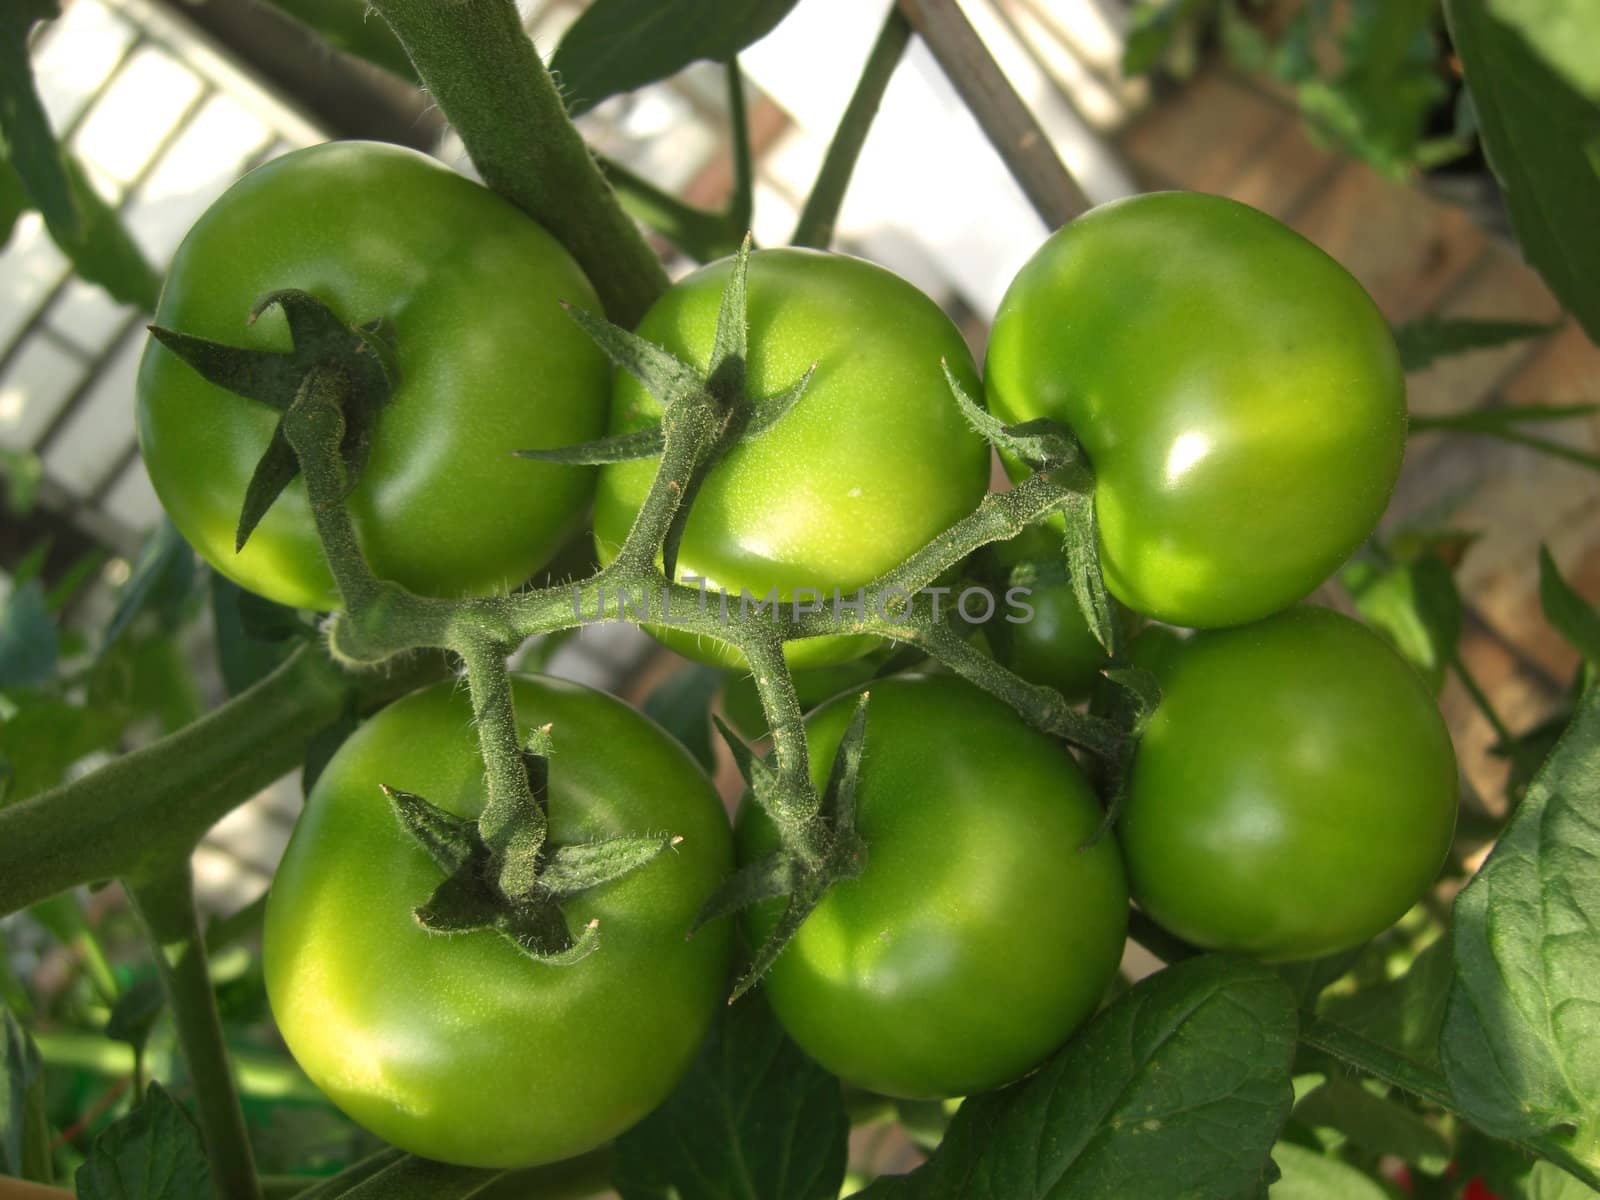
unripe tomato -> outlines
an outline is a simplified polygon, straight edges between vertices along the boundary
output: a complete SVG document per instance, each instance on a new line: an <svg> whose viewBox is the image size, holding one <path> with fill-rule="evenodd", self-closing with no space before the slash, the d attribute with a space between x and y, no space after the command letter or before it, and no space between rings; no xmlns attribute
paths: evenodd
<svg viewBox="0 0 1600 1200"><path fill-rule="evenodd" d="M960 332L932 300L886 269L849 256L798 249L771 249L751 254L748 270L748 393L759 398L786 391L815 363L818 369L801 401L761 438L737 446L714 468L693 503L678 557L679 576L698 576L731 593L734 612L742 588L758 599L773 590L786 601L808 587L831 605L836 588L846 598L974 509L986 491L990 458L987 445L963 419L941 371L941 358L969 388L976 388L976 370ZM638 334L702 369L708 364L731 260L721 260L686 276L651 308L638 327ZM605 562L615 555L649 489L658 459L602 467L593 518L599 555ZM660 404L629 373L616 372L610 431L616 434L642 428L660 416ZM804 670L858 658L878 643L866 637L826 637L790 643L785 652L791 666ZM712 665L743 666L743 656L729 643L664 631L672 648Z"/></svg>
<svg viewBox="0 0 1600 1200"><path fill-rule="evenodd" d="M551 722L549 829L558 844L672 832L683 841L633 873L578 894L562 906L570 932L599 919L600 946L572 966L535 963L493 930L444 935L425 930L412 915L444 878L430 856L401 829L379 784L408 790L459 816L477 818L484 803L483 769L470 701L455 680L440 683L386 707L348 738L318 778L271 887L264 922L266 988L279 1029L301 1067L348 1115L392 1144L428 1158L477 1166L531 1165L571 1157L612 1138L659 1105L686 1069L726 992L731 936L729 921L714 922L686 940L697 912L731 868L731 836L724 811L710 783L681 745L636 711L600 692L548 678L514 679L515 705L522 728Z"/></svg>
<svg viewBox="0 0 1600 1200"><path fill-rule="evenodd" d="M1028 727L1008 705L955 677L881 679L872 686L856 801L858 831L867 849L860 877L834 884L761 982L780 1020L799 1045L831 1072L873 1091L904 1098L964 1095L1006 1084L1038 1064L1094 1011L1119 965L1127 922L1127 891L1114 837L1086 847L1102 809L1065 747ZM825 787L834 753L856 706L856 696L848 693L817 710L806 722L813 779ZM741 862L756 861L776 847L776 832L760 807L746 800L735 830ZM755 945L766 939L782 911L781 901L749 909L746 926Z"/></svg>
<svg viewBox="0 0 1600 1200"><path fill-rule="evenodd" d="M400 382L376 420L369 460L347 502L362 549L375 573L420 593L448 597L508 590L522 583L575 531L592 492L593 471L512 458L514 449L576 444L601 434L609 377L604 358L559 306L562 299L598 312L596 294L569 253L545 230L500 197L416 151L378 143L334 142L285 154L235 182L195 223L172 262L154 322L162 327L232 345L286 352L291 344L286 320L276 308L248 324L250 308L267 292L292 288L310 292L350 325L385 318L395 336ZM290 484L237 554L234 537L247 485L280 417L275 410L210 383L152 338L141 363L137 391L138 438L154 487L174 524L211 565L242 586L286 605L323 609L340 606L301 480Z"/></svg>
<svg viewBox="0 0 1600 1200"><path fill-rule="evenodd" d="M1019 272L997 311L985 366L990 410L1009 423L1049 417L1072 427L1093 465L1104 575L1112 594L1139 613L1179 626L1216 627L1256 620L1306 597L1372 532L1397 479L1407 432L1403 375L1390 329L1359 283L1319 248L1264 213L1219 196L1174 192L1142 195L1098 207L1054 233Z"/></svg>
<svg viewBox="0 0 1600 1200"><path fill-rule="evenodd" d="M1450 736L1425 682L1387 642L1361 624L1329 610L1305 607L1248 626L1200 633L1153 661L1163 695L1137 750L1119 830L1133 897L1157 923L1198 946L1285 960L1324 956L1358 945L1388 927L1418 901L1436 877L1451 844L1457 808L1457 772Z"/></svg>

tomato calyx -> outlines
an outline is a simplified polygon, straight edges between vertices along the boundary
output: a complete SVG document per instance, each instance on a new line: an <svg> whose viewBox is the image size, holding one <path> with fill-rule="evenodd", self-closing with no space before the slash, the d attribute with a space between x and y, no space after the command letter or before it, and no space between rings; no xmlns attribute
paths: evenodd
<svg viewBox="0 0 1600 1200"><path fill-rule="evenodd" d="M536 461L583 465L603 465L656 457L665 449L668 425L682 426L698 449L687 477L678 481L678 502L660 549L666 580L675 580L678 550L694 499L712 469L738 444L761 437L801 400L816 370L815 362L791 386L769 397L754 398L747 395L748 324L747 277L751 242L748 235L737 253L721 301L710 361L703 372L652 342L570 305L566 311L616 366L629 372L663 405L663 417L643 429L567 447L517 451L518 456Z"/></svg>
<svg viewBox="0 0 1600 1200"><path fill-rule="evenodd" d="M157 340L209 382L286 415L308 387L332 374L337 380L335 391L345 419L339 452L345 466L347 487L353 487L368 457L377 416L399 382L391 330L381 321L349 325L314 296L294 288L265 293L252 307L247 320L251 325L272 307L283 311L294 347L287 354L231 345L152 325L148 329ZM235 537L235 551L242 550L255 528L285 488L300 474L301 467L281 418L248 483Z"/></svg>
<svg viewBox="0 0 1600 1200"><path fill-rule="evenodd" d="M527 956L546 965L567 965L582 959L599 947L598 919L589 922L577 937L570 934L560 901L638 870L682 839L675 836L622 837L561 845L544 842L538 850L533 885L519 894L508 893L496 871L496 857L478 822L447 811L414 793L380 784L400 825L428 854L445 876L428 899L412 911L420 927L432 933L448 934L487 929L500 933ZM550 729L536 730L523 757L529 791L545 827L548 823Z"/></svg>
<svg viewBox="0 0 1600 1200"><path fill-rule="evenodd" d="M755 950L751 964L735 984L728 1003L734 1002L760 980L829 889L838 882L859 876L866 863L867 847L856 831L856 796L865 737L869 694L863 691L838 746L817 814L807 821L773 800L779 785L778 773L718 717L714 717L718 730L728 744L753 799L763 808L779 832L780 849L737 870L708 900L696 918L695 928L764 900L788 896L788 905L767 940ZM801 844L821 845L821 855L800 854Z"/></svg>

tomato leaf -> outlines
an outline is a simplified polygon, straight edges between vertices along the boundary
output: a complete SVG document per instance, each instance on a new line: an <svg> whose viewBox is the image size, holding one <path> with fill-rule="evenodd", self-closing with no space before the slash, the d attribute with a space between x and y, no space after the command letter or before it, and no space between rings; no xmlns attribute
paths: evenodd
<svg viewBox="0 0 1600 1200"><path fill-rule="evenodd" d="M53 231L59 230L62 236L77 236L79 218L61 155L34 83L28 52L28 37L35 22L60 16L57 0L23 0L0 9L0 144L31 199Z"/></svg>
<svg viewBox="0 0 1600 1200"><path fill-rule="evenodd" d="M312 632L299 621L293 611L248 592L218 573L212 572L210 576L210 598L218 662L229 695L237 695L264 677L284 661L299 643L299 636Z"/></svg>
<svg viewBox="0 0 1600 1200"><path fill-rule="evenodd" d="M1600 240L1593 237L1594 215L1600 208L1600 104L1582 94L1531 47L1518 27L1504 21L1481 0L1446 0L1445 11L1454 45L1464 65L1465 81L1477 111L1483 148L1498 181L1524 253L1594 341L1600 342Z"/></svg>
<svg viewBox="0 0 1600 1200"><path fill-rule="evenodd" d="M861 1195L866 1200L1122 1200L1134 1196L1181 1200L1261 1197L1271 1176L1269 1153L1294 1101L1289 1070L1296 1042L1296 1018L1290 990L1267 966L1208 954L1178 963L1136 984L1030 1078L999 1092L969 1099L956 1114L944 1142L928 1164L908 1176L881 1180Z"/></svg>
<svg viewBox="0 0 1600 1200"><path fill-rule="evenodd" d="M1540 601L1546 620L1578 650L1588 662L1600 666L1600 613L1583 598L1562 576L1547 546L1540 546Z"/></svg>
<svg viewBox="0 0 1600 1200"><path fill-rule="evenodd" d="M1341 1132L1358 1146L1375 1154L1391 1154L1434 1175L1446 1170L1452 1149L1445 1137L1404 1104L1377 1094L1350 1078L1332 1078L1315 1088L1296 1104L1292 1117L1299 1123L1315 1128L1330 1128ZM1276 1150L1274 1155L1288 1180L1290 1170Z"/></svg>
<svg viewBox="0 0 1600 1200"><path fill-rule="evenodd" d="M45 1084L43 1064L36 1046L9 1009L0 1009L0 1037L3 1041L4 1074L0 1081L0 1175L50 1182L50 1137L45 1114Z"/></svg>
<svg viewBox="0 0 1600 1200"><path fill-rule="evenodd" d="M712 771L716 767L711 735L710 710L712 702L722 682L722 674L708 667L692 665L676 671L652 691L643 704L643 711L686 747L705 770Z"/></svg>
<svg viewBox="0 0 1600 1200"><path fill-rule="evenodd" d="M668 77L695 61L707 59L725 63L773 29L794 6L797 0L595 0L566 32L549 63L575 117L610 97Z"/></svg>
<svg viewBox="0 0 1600 1200"><path fill-rule="evenodd" d="M100 655L106 654L138 616L146 610L158 611L166 628L173 628L194 582L195 572L194 553L170 520L164 520L147 539L127 581L120 590L116 607L102 637Z"/></svg>
<svg viewBox="0 0 1600 1200"><path fill-rule="evenodd" d="M1443 560L1427 552L1411 561L1396 562L1372 573L1356 563L1340 574L1364 620L1381 634L1427 679L1432 689L1437 692L1458 646L1462 623L1462 604L1450 568Z"/></svg>
<svg viewBox="0 0 1600 1200"><path fill-rule="evenodd" d="M843 1183L849 1127L837 1080L809 1059L786 1036L759 994L748 997L725 1011L684 1080L660 1108L616 1141L612 1182L624 1200L810 1200L837 1195Z"/></svg>
<svg viewBox="0 0 1600 1200"><path fill-rule="evenodd" d="M1600 690L1591 686L1581 703L1576 717L1528 789L1506 831L1480 871L1456 899L1453 912L1454 975L1439 1046L1445 1073L1461 1113L1492 1135L1514 1139L1538 1139L1569 1147L1577 1162L1600 1171L1600 1061L1592 1051L1600 1029L1600 977L1592 967L1600 957L1600 875L1594 869L1600 845Z"/></svg>
<svg viewBox="0 0 1600 1200"><path fill-rule="evenodd" d="M79 1168L75 1178L79 1200L164 1200L171 1197L197 1197L211 1194L210 1171L202 1149L199 1134L191 1119L158 1083L152 1082L139 1106L96 1137L85 1162Z"/></svg>
<svg viewBox="0 0 1600 1200"><path fill-rule="evenodd" d="M1408 970L1397 978L1350 992L1325 996L1317 1011L1351 1031L1432 1071L1438 1070L1438 1037L1454 972L1448 941L1439 939L1427 947L1412 962Z"/></svg>
<svg viewBox="0 0 1600 1200"><path fill-rule="evenodd" d="M59 641L42 585L38 579L30 578L13 587L0 608L0 688L27 687L41 685L53 679L56 671Z"/></svg>
<svg viewBox="0 0 1600 1200"><path fill-rule="evenodd" d="M1552 332L1558 325L1549 323L1471 319L1450 319L1429 315L1395 327L1394 334L1403 370L1409 373L1422 370L1437 359L1481 349L1495 348L1512 342Z"/></svg>
<svg viewBox="0 0 1600 1200"><path fill-rule="evenodd" d="M1272 1200L1388 1200L1390 1193L1358 1169L1326 1154L1295 1144L1284 1142L1273 1148L1273 1158L1281 1172L1281 1177L1271 1188Z"/></svg>

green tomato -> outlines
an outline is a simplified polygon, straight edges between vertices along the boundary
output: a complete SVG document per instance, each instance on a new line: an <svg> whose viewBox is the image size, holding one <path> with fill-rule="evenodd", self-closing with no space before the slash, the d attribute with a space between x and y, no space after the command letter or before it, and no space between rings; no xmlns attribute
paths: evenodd
<svg viewBox="0 0 1600 1200"><path fill-rule="evenodd" d="M1110 659L1088 625L1066 571L1060 534L1034 525L1014 539L994 545L991 557L999 576L993 588L997 598L996 614L983 629L998 661L1031 682L1055 688L1072 702L1087 698ZM1020 591L1010 593L1010 569L1032 563L1038 572L1032 581L1017 585ZM1131 624L1130 614L1120 608L1117 615L1125 628ZM1014 594L1016 606L1007 601Z"/></svg>
<svg viewBox="0 0 1600 1200"><path fill-rule="evenodd" d="M856 803L867 860L859 877L836 884L806 919L761 984L794 1041L826 1068L853 1083L890 1096L921 1098L961 1095L998 1087L1036 1066L1094 1011L1119 965L1126 930L1127 888L1113 837L1084 848L1101 819L1101 808L1067 749L1027 726L1008 706L964 681L949 677L896 677L873 684ZM856 701L848 694L818 709L806 722L814 782L822 788ZM758 806L746 800L736 830L740 860L753 862L776 848L776 831ZM766 940L782 912L782 901L749 909L748 928L752 945Z"/></svg>
<svg viewBox="0 0 1600 1200"><path fill-rule="evenodd" d="M731 867L731 832L716 792L684 749L645 717L604 693L545 678L514 680L519 725L553 724L549 811L551 836L559 843L672 832L683 842L634 873L576 896L563 906L569 930L599 919L600 946L573 966L536 964L494 931L441 935L426 931L411 914L444 878L426 852L400 830L380 783L411 791L458 815L476 818L484 802L483 771L469 699L454 680L414 693L371 718L341 747L319 777L271 887L265 919L264 968L271 1007L287 1045L310 1078L350 1117L394 1145L432 1159L479 1166L533 1165L577 1155L619 1134L658 1105L685 1071L726 991L731 942L729 922L712 923L686 941L694 917Z"/></svg>
<svg viewBox="0 0 1600 1200"><path fill-rule="evenodd" d="M292 346L284 316L274 308L250 325L247 315L259 296L293 287L313 294L350 324L386 318L396 338L400 382L377 419L369 460L348 501L361 546L374 572L420 593L450 597L507 590L520 584L577 530L592 491L593 471L512 458L512 450L592 440L602 432L610 377L603 357L559 306L562 300L599 311L594 291L572 258L548 233L501 198L417 152L378 143L335 142L285 154L240 179L200 217L175 255L154 320L163 327L229 344L284 352ZM237 554L234 537L248 481L273 432L279 413L213 385L152 338L140 363L136 428L152 482L174 524L213 567L245 588L290 606L325 609L340 605L301 481L291 483Z"/></svg>
<svg viewBox="0 0 1600 1200"><path fill-rule="evenodd" d="M976 387L976 371L960 332L934 302L896 275L860 259L802 249L774 249L752 254L748 271L748 391L758 397L781 393L816 363L817 371L801 401L761 438L737 446L712 471L694 501L677 558L680 577L697 576L732 594L730 608L737 612L741 589L758 599L775 591L785 602L812 588L830 605L836 589L846 598L974 509L988 486L989 451L962 416L943 377L941 358L969 390ZM702 369L708 364L730 259L689 274L652 307L639 325L638 334ZM601 560L614 557L647 493L658 463L651 459L602 467L593 518ZM610 431L622 434L657 420L662 407L630 374L618 371L615 379ZM790 643L784 652L795 669L822 667L861 656L878 643L870 637L829 637ZM711 665L743 667L743 655L728 642L655 629L672 648Z"/></svg>
<svg viewBox="0 0 1600 1200"><path fill-rule="evenodd" d="M1359 945L1391 925L1421 898L1438 873L1451 844L1457 808L1457 772L1449 733L1423 680L1385 641L1359 623L1328 610L1300 607L1251 626L1199 634L1155 663L1163 696L1137 751L1119 827L1133 898L1161 925L1195 945L1286 961L1323 956Z"/></svg>
<svg viewBox="0 0 1600 1200"><path fill-rule="evenodd" d="M1358 282L1317 247L1271 217L1223 197L1173 192L1138 196L1099 207L1053 234L1014 279L995 318L986 365L987 402L995 415L1011 424L1047 416L1071 426L1092 462L1104 574L1111 593L1139 613L1176 625L1205 628L1244 623L1280 610L1312 592L1372 531L1396 482L1407 432L1403 375L1389 327Z"/></svg>

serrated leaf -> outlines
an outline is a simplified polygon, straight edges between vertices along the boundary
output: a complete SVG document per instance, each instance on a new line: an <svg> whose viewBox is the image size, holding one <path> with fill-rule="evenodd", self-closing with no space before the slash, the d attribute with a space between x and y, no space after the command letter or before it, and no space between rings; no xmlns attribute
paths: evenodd
<svg viewBox="0 0 1600 1200"><path fill-rule="evenodd" d="M1404 1104L1377 1094L1352 1079L1333 1078L1320 1085L1299 1101L1293 1111L1294 1120L1306 1126L1338 1130L1356 1145L1373 1154L1391 1154L1436 1176L1446 1168L1451 1156L1451 1146L1444 1136Z"/></svg>
<svg viewBox="0 0 1600 1200"><path fill-rule="evenodd" d="M0 1009L0 1041L3 1045L4 1076L0 1081L0 1175L50 1182L50 1139L45 1117L44 1074L43 1064L36 1046L9 1009Z"/></svg>
<svg viewBox="0 0 1600 1200"><path fill-rule="evenodd" d="M1290 1069L1297 1033L1293 999L1284 983L1261 964L1206 954L1169 967L1135 985L1029 1078L1003 1091L969 1099L958 1112L940 1148L928 1164L905 1178L881 1181L862 1194L864 1200L1115 1200L1157 1196L1167 1200L1258 1200L1271 1176L1269 1154L1293 1102Z"/></svg>
<svg viewBox="0 0 1600 1200"><path fill-rule="evenodd" d="M39 579L31 578L14 587L0 606L0 688L31 687L49 682L55 676L59 650L58 634Z"/></svg>
<svg viewBox="0 0 1600 1200"><path fill-rule="evenodd" d="M1572 1144L1576 1160L1600 1171L1600 1057L1593 1053L1600 1028L1600 900L1600 762L1600 688L1588 690L1573 721L1534 780L1487 862L1454 902L1452 935L1455 976L1446 1007L1439 1048L1445 1072L1460 1112L1488 1133L1514 1139L1542 1137Z"/></svg>
<svg viewBox="0 0 1600 1200"><path fill-rule="evenodd" d="M837 1196L843 1181L849 1128L837 1081L790 1042L758 994L724 1011L686 1077L665 1103L616 1142L612 1181L623 1200L821 1200Z"/></svg>
<svg viewBox="0 0 1600 1200"><path fill-rule="evenodd" d="M1596 168L1595 149L1600 143L1600 104L1584 96L1529 47L1519 31L1501 19L1481 0L1445 0L1445 13L1478 118L1482 146L1502 191L1522 250L1567 309L1577 317L1592 341L1600 342L1600 240L1594 237L1594 214L1600 211L1600 172ZM1573 47L1574 52L1592 55L1592 47Z"/></svg>
<svg viewBox="0 0 1600 1200"><path fill-rule="evenodd" d="M1556 326L1548 323L1494 320L1440 318L1429 315L1396 327L1394 334L1403 369L1408 373L1422 370L1436 360L1476 350L1493 348L1551 332Z"/></svg>
<svg viewBox="0 0 1600 1200"><path fill-rule="evenodd" d="M195 1124L158 1083L151 1083L140 1106L96 1137L85 1161L79 1168L75 1180L79 1200L172 1200L177 1197L201 1197L211 1194L210 1172Z"/></svg>
<svg viewBox="0 0 1600 1200"><path fill-rule="evenodd" d="M1273 1157L1281 1173L1280 1179L1271 1185L1268 1194L1271 1200L1389 1200L1389 1193L1366 1174L1335 1158L1299 1145L1285 1142L1272 1149Z"/></svg>
<svg viewBox="0 0 1600 1200"><path fill-rule="evenodd" d="M1539 587L1541 605L1545 618L1588 662L1600 666L1600 613L1572 588L1562 576L1547 546L1541 546L1539 565L1540 582Z"/></svg>
<svg viewBox="0 0 1600 1200"><path fill-rule="evenodd" d="M644 701L643 711L686 747L703 768L709 772L715 768L715 755L712 746L710 712L712 703L722 684L723 674L700 665L688 665L675 672L654 689Z"/></svg>
<svg viewBox="0 0 1600 1200"><path fill-rule="evenodd" d="M564 35L549 63L559 83L574 117L608 98L669 77L698 59L726 62L772 30L794 6L798 0L594 0Z"/></svg>

